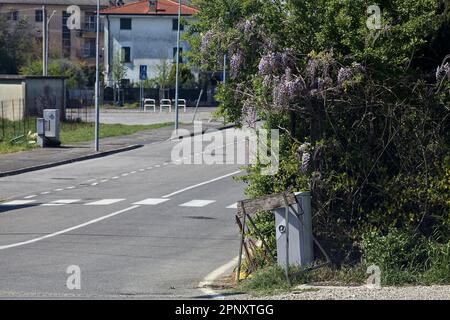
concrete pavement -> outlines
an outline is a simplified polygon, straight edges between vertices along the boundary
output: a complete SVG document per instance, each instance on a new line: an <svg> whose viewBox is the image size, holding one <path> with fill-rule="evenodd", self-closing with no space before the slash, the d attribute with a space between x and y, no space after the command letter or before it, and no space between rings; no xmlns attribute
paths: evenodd
<svg viewBox="0 0 450 320"><path fill-rule="evenodd" d="M177 165L170 161L170 153L176 141L166 141L146 145L140 149L103 158L81 162L0 179L0 196L9 199L0 205L0 297L8 298L23 297L142 298L194 298L205 295L197 286L205 276L237 255L239 239L234 221L233 204L244 197L244 185L233 180L233 176L241 175L239 165ZM65 270L71 265L78 265L81 270L81 290L70 290L65 286L68 275Z"/></svg>

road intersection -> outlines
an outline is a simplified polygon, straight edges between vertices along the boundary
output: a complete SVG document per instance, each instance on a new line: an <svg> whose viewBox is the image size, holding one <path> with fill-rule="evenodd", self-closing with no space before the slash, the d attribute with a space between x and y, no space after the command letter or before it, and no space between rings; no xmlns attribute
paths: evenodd
<svg viewBox="0 0 450 320"><path fill-rule="evenodd" d="M239 165L179 165L171 161L170 156L175 141L167 141L144 146L139 149L105 158L86 161L0 179L1 194L6 200L0 206L0 297L77 297L102 298L109 297L192 298L204 295L198 285L206 276L235 257L239 243L234 217L235 202L244 198L244 185L232 178L243 173ZM81 290L69 290L66 286L66 268L71 265L76 265L80 267L82 277Z"/></svg>

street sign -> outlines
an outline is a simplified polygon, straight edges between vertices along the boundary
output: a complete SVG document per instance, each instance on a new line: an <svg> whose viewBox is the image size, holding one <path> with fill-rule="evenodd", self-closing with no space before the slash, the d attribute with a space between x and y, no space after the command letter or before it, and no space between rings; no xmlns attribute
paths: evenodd
<svg viewBox="0 0 450 320"><path fill-rule="evenodd" d="M147 72L147 65L140 65L140 80L146 80L148 79Z"/></svg>

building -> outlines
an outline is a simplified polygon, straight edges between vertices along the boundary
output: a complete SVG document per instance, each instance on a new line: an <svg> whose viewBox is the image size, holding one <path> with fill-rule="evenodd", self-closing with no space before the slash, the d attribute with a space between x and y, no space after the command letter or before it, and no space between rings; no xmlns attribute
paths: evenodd
<svg viewBox="0 0 450 320"><path fill-rule="evenodd" d="M48 24L49 34L49 55L50 59L66 58L72 60L79 60L84 61L89 65L95 64L96 18L96 6L97 0L0 0L0 12L6 16L8 20L12 23L24 18L30 23L37 42L42 44L43 17L43 12L42 7L45 5L48 18L50 19ZM80 9L80 27L76 30L72 30L67 27L67 21L71 15L68 10L68 6L77 5ZM116 0L100 0L101 8L105 8L116 4ZM103 47L103 25L101 25L101 33L100 37Z"/></svg>
<svg viewBox="0 0 450 320"><path fill-rule="evenodd" d="M113 63L119 62L124 67L125 73L124 81L131 83L140 82L140 75L143 70L147 70L147 76L150 80L158 75L158 68L163 63L171 63L175 61L177 44L178 12L178 1L166 0L143 0L116 7L107 8L101 11L105 27L105 43L104 52L105 78L107 86L113 86L114 82L112 71ZM184 19L191 19L198 10L183 3L181 13ZM181 41L181 54L189 50L187 42Z"/></svg>
<svg viewBox="0 0 450 320"><path fill-rule="evenodd" d="M0 98L1 96L0 107L1 117L13 121L21 120L25 117L42 117L44 109L59 109L62 120L65 116L66 94L66 78L62 77L46 76L48 77L38 76L0 75Z"/></svg>

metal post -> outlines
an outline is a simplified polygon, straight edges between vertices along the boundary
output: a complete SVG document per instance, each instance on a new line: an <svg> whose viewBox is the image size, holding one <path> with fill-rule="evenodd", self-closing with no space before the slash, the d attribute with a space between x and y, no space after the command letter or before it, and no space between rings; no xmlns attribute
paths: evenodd
<svg viewBox="0 0 450 320"><path fill-rule="evenodd" d="M100 20L100 0L97 0L96 31L96 71L95 94L95 151L98 152L99 150L99 132L100 127L99 120L100 116L99 107L99 42Z"/></svg>
<svg viewBox="0 0 450 320"><path fill-rule="evenodd" d="M176 77L175 98L175 129L178 133L179 121L179 112L178 108L179 92L179 66L180 48L181 16L181 0L179 0L178 15L178 20L177 39L177 43L176 64Z"/></svg>
<svg viewBox="0 0 450 320"><path fill-rule="evenodd" d="M285 213L285 221L286 225L285 232L286 241L285 262L286 262L285 269L285 274L289 287L291 284L289 276L289 227L290 229L289 220L289 216L290 212L289 211L289 207L287 203L286 202Z"/></svg>
<svg viewBox="0 0 450 320"><path fill-rule="evenodd" d="M48 36L47 29L47 18L46 7L42 5L42 21L43 19L42 30L43 39L42 41L43 55L42 60L43 76L47 76L47 34Z"/></svg>
<svg viewBox="0 0 450 320"><path fill-rule="evenodd" d="M223 67L223 84L226 84L226 70L227 62L226 64L227 57L226 53L224 56Z"/></svg>

